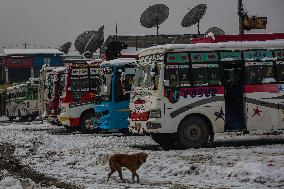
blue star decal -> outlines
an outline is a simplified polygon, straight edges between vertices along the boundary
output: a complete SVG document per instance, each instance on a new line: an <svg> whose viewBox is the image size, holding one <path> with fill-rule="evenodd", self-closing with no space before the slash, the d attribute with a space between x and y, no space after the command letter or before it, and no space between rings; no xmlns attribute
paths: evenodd
<svg viewBox="0 0 284 189"><path fill-rule="evenodd" d="M224 117L225 115L222 109L222 108L221 106L220 112L215 112L215 114L214 114L216 117L215 121L219 119L220 118L224 120L225 121Z"/></svg>
<svg viewBox="0 0 284 189"><path fill-rule="evenodd" d="M284 91L284 88L282 88L282 85L279 85L279 89L278 87L279 91Z"/></svg>

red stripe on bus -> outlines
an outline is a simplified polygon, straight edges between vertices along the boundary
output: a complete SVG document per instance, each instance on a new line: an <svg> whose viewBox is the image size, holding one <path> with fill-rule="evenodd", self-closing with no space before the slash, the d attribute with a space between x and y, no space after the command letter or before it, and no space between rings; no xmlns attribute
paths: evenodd
<svg viewBox="0 0 284 189"><path fill-rule="evenodd" d="M245 88L245 93L261 92L277 93L279 92L278 84L263 84L259 85L246 85Z"/></svg>

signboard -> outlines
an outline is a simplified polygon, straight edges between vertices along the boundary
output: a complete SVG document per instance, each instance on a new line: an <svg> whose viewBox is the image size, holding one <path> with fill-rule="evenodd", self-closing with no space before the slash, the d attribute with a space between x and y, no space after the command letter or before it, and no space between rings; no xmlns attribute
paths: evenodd
<svg viewBox="0 0 284 189"><path fill-rule="evenodd" d="M272 56L272 51L262 50L254 50L252 51L244 51L244 58L247 62L248 61L263 60L264 62L266 59L270 59L274 56Z"/></svg>
<svg viewBox="0 0 284 189"><path fill-rule="evenodd" d="M189 61L188 53L175 53L173 54L168 54L167 57L167 63L188 63Z"/></svg>
<svg viewBox="0 0 284 189"><path fill-rule="evenodd" d="M243 19L243 28L244 30L259 29L266 29L267 19L267 17L253 17L245 16Z"/></svg>
<svg viewBox="0 0 284 189"><path fill-rule="evenodd" d="M284 59L284 49L280 49L282 50L275 50L274 52L275 56L278 60L283 59Z"/></svg>
<svg viewBox="0 0 284 189"><path fill-rule="evenodd" d="M225 51L224 52L220 52L220 61L231 61L238 60L242 60L241 52Z"/></svg>
<svg viewBox="0 0 284 189"><path fill-rule="evenodd" d="M84 76L88 75L88 68L73 68L72 71L71 76Z"/></svg>
<svg viewBox="0 0 284 189"><path fill-rule="evenodd" d="M32 59L30 58L18 57L20 58L6 58L5 61L5 66L9 68L31 68L32 66Z"/></svg>
<svg viewBox="0 0 284 189"><path fill-rule="evenodd" d="M218 61L218 56L217 52L201 52L199 53L191 53L191 61L194 62L205 62L214 61Z"/></svg>

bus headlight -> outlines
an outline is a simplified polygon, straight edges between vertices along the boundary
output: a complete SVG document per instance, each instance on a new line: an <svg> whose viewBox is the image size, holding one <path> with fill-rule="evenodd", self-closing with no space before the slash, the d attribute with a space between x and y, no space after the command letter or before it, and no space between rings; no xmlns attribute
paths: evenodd
<svg viewBox="0 0 284 189"><path fill-rule="evenodd" d="M151 110L150 113L150 118L160 118L161 116L161 110L159 109L153 109L155 110Z"/></svg>

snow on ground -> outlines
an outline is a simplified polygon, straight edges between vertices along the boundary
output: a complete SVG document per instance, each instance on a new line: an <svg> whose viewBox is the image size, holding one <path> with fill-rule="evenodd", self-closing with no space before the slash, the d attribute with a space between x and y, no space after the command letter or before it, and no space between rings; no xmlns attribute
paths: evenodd
<svg viewBox="0 0 284 189"><path fill-rule="evenodd" d="M63 181L73 183L84 188L170 188L174 189L195 188L284 188L284 134L254 134L238 136L234 134L218 135L215 140L218 145L212 147L198 149L178 150L164 150L156 145L149 136L121 136L81 134L59 134L53 131L60 130L60 128L46 123L35 122L29 123L16 123L0 122L0 138L2 142L7 142L16 145L15 156L20 159L21 163L29 165L39 172L58 178ZM115 172L108 183L106 181L109 170L108 165L108 158L115 153L134 153L143 151L149 154L147 162L137 171L140 176L140 183L131 184L131 173L127 170L123 170L123 175L129 182L123 184ZM282 142L268 144L262 142L268 139L281 140ZM243 140L253 141L252 145L247 145ZM242 145L233 145L238 142Z"/></svg>

